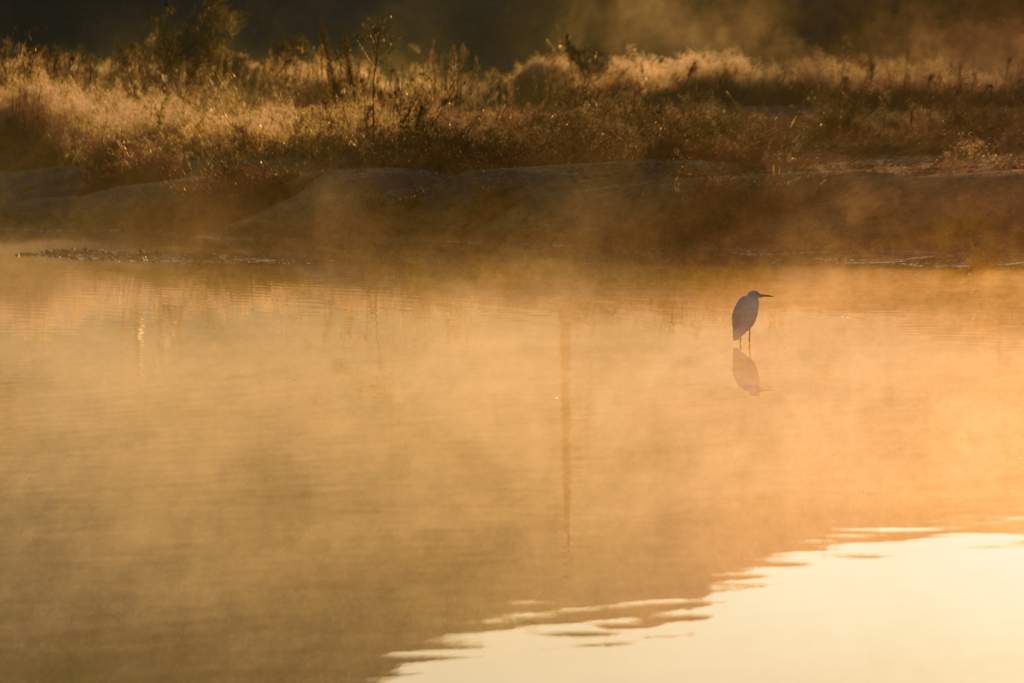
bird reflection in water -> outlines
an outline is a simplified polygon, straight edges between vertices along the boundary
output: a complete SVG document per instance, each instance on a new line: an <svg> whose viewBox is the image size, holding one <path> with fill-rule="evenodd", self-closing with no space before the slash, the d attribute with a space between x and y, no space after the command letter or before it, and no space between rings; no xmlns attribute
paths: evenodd
<svg viewBox="0 0 1024 683"><path fill-rule="evenodd" d="M762 390L760 386L759 374L758 369L754 361L738 348L733 348L733 370L735 381L740 388L746 391L751 395L758 396Z"/></svg>

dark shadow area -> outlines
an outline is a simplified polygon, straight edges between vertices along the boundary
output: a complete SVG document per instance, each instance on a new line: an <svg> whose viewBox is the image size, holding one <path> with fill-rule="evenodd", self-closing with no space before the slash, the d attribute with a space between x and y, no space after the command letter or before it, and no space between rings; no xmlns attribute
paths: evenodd
<svg viewBox="0 0 1024 683"><path fill-rule="evenodd" d="M396 28L405 40L427 47L435 40L441 50L463 42L489 66L507 67L546 47L545 38L557 42L567 32L600 49L620 53L629 43L643 50L666 54L687 49L718 49L735 46L753 54L772 55L817 47L833 53L855 51L887 56L941 50L967 62L987 57L1002 61L1014 51L1012 35L1024 8L1019 0L983 3L870 0L804 0L704 2L700 0L636 3L607 0L586 3L567 0L522 2L451 0L399 0L387 3L370 0L342 3L308 0L283 4L260 0L237 0L231 4L247 14L247 26L239 36L240 48L260 54L289 36L302 35L314 40L321 23L332 33L355 32L368 17L378 17L386 8L396 17ZM118 0L89 0L82 2L57 1L42 3L7 3L0 10L0 33L72 49L78 46L102 55L111 54L117 43L143 39L150 27L150 17L164 12L163 1L125 2ZM181 12L189 11L191 2L177 3Z"/></svg>

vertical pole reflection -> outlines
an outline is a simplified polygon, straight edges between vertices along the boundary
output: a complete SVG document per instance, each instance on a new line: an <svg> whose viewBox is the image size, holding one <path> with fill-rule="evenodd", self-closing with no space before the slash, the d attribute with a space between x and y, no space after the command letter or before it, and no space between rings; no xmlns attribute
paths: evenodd
<svg viewBox="0 0 1024 683"><path fill-rule="evenodd" d="M136 354L136 369L138 377L142 377L143 373L144 358L143 355L145 343L145 337L146 325L145 318L140 310L136 316L136 332L135 336L136 342L135 346Z"/></svg>
<svg viewBox="0 0 1024 683"><path fill-rule="evenodd" d="M560 384L562 464L563 470L563 500L564 528L566 547L566 562L572 562L572 535L571 459L571 441L570 437L571 423L570 388L571 334L571 324L567 310L564 308L559 311L560 339Z"/></svg>

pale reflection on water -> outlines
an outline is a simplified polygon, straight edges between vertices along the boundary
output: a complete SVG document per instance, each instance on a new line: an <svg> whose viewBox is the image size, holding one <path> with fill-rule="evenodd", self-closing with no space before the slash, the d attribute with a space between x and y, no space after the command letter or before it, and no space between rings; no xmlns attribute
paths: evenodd
<svg viewBox="0 0 1024 683"><path fill-rule="evenodd" d="M490 639L520 638L511 666L538 680L566 680L566 670L594 671L606 655L640 673L651 656L675 671L671 650L718 638L701 657L710 681L753 645L734 633L771 631L773 657L798 659L810 639L840 666L832 641L847 578L875 593L909 585L919 598L903 612L918 619L942 608L951 631L972 624L965 657L987 657L1016 672L1021 661L974 643L1003 641L1015 623L983 618L966 607L979 591L977 570L933 581L924 568L989 562L993 573L1017 572L1016 535L991 535L992 554L973 550L975 533L1021 532L1005 519L1023 514L1024 452L1020 445L1024 273L831 268L695 268L557 277L479 266L472 277L385 268L353 279L278 267L74 263L13 257L7 244L0 258L0 668L12 680L361 681L415 668L447 678L449 662L411 664L408 657L450 656L453 634L465 634L475 663L489 666ZM863 660L858 679L886 680L890 658L916 663L929 642L885 628L857 631L865 648L885 647L892 657ZM961 532L858 550L823 549L843 528L949 528ZM753 288L772 291L756 322L753 358L732 348L729 318L736 296ZM769 569L770 587L719 596L723 578L794 554L808 567ZM552 643L571 654L538 678L525 672ZM789 572L819 581L836 607L809 614L811 579L787 578ZM1022 606L1006 581L977 600ZM742 594L774 601L780 612L744 611ZM882 554L904 563L842 558L836 553ZM574 647L610 638L614 631L622 647ZM789 669L789 680L821 680L817 673Z"/></svg>
<svg viewBox="0 0 1024 683"><path fill-rule="evenodd" d="M615 605L600 609L509 615L507 628L438 638L436 650L390 654L401 663L395 674L428 682L555 680L590 682L691 680L702 681L920 681L957 683L971 680L1012 683L1024 679L1024 659L1019 639L1024 627L1024 535L975 533L943 535L915 540L844 543L825 550L784 553L752 575L717 584L709 602L696 606L665 601L651 605ZM650 623L634 617L606 618L593 612L630 614L640 607L657 607L662 623ZM544 622L556 616L574 623Z"/></svg>

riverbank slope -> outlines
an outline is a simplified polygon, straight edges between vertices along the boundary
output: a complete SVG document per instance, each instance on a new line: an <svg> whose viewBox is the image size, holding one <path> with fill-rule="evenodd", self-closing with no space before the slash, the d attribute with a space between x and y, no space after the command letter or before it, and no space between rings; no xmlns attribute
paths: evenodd
<svg viewBox="0 0 1024 683"><path fill-rule="evenodd" d="M887 159L794 172L750 174L728 164L691 161L653 161L564 165L470 171L453 175L403 168L337 169L298 168L289 184L265 188L212 187L199 179L130 185L89 192L82 173L73 166L0 174L0 235L7 239L52 238L74 245L85 242L125 246L221 249L275 255L306 255L367 245L411 244L555 247L637 259L684 258L698 253L920 251L1001 257L1024 248L1024 171L942 165L941 158Z"/></svg>

